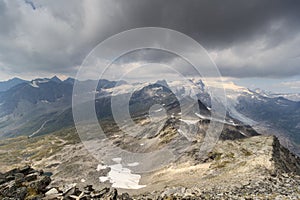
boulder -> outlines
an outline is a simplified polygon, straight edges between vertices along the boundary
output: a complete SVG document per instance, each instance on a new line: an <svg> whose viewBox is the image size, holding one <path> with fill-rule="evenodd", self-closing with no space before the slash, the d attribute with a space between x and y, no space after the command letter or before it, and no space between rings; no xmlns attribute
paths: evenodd
<svg viewBox="0 0 300 200"><path fill-rule="evenodd" d="M44 194L47 196L55 194L58 194L59 193L57 189L55 188L53 188L51 189Z"/></svg>
<svg viewBox="0 0 300 200"><path fill-rule="evenodd" d="M43 193L48 185L49 185L51 181L50 177L46 176L42 176L39 180L34 181L29 184L29 188L35 191L37 192L35 193Z"/></svg>

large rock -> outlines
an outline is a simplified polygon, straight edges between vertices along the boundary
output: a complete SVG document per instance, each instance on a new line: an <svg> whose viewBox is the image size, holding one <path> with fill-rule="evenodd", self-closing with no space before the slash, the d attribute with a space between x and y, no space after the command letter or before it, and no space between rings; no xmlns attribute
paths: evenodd
<svg viewBox="0 0 300 200"><path fill-rule="evenodd" d="M51 181L50 177L46 176L42 176L41 178L37 180L32 182L29 184L29 188L33 190L37 193L42 193L46 191L46 187L51 183Z"/></svg>
<svg viewBox="0 0 300 200"><path fill-rule="evenodd" d="M300 158L289 151L288 149L281 145L278 139L279 138L274 137L273 146L273 153L272 158L275 164L276 169L281 172L294 173L295 173L298 175L300 175Z"/></svg>

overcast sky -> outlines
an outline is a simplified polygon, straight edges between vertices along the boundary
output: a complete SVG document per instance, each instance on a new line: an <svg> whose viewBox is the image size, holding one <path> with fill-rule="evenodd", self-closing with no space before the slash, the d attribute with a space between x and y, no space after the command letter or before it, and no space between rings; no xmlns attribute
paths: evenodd
<svg viewBox="0 0 300 200"><path fill-rule="evenodd" d="M85 57L98 43L115 34L129 29L149 26L170 28L181 32L191 37L200 43L208 52L219 68L222 75L226 77L230 77L234 80L241 80L245 86L252 84L256 79L258 87L265 84L278 84L289 91L293 85L292 91L300 91L300 1L286 0L234 0L220 1L210 0L110 0L27 0L0 0L0 79L5 80L15 76L27 79L37 77L48 77L56 74L62 77L74 76Z"/></svg>

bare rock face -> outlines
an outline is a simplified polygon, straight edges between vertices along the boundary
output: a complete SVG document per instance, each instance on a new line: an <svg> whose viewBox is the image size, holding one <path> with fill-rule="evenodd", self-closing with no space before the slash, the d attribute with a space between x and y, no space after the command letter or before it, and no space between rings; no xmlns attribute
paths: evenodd
<svg viewBox="0 0 300 200"><path fill-rule="evenodd" d="M300 158L289 151L288 149L281 145L278 139L279 138L274 137L273 146L273 153L272 157L275 163L275 166L278 171L290 173L292 172L298 175L300 175Z"/></svg>

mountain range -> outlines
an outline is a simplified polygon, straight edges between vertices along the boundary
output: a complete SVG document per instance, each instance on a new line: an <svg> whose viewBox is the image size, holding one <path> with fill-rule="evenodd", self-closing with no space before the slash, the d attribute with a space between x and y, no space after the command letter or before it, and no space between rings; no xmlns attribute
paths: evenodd
<svg viewBox="0 0 300 200"><path fill-rule="evenodd" d="M7 81L0 82L0 92L2 92L8 90L13 87L19 84L24 83L29 81L26 81L19 78L13 78Z"/></svg>
<svg viewBox="0 0 300 200"><path fill-rule="evenodd" d="M5 82L0 82L0 87L2 91L0 94L0 138L10 138L22 135L31 137L45 134L60 130L60 129L74 126L72 111L72 95L75 79L69 78L63 81L56 77L50 78L39 78L31 81L27 81L15 78ZM276 135L280 137L284 144L294 152L299 153L300 138L298 133L300 129L300 102L287 99L285 95L273 94L258 90L253 91L243 87L238 86L232 83L223 83L227 98L227 114L226 121L233 122L253 127L257 132ZM95 84L94 80L78 81L81 88L87 94L95 92L96 98L95 102L98 119L102 118L113 117L110 108L110 103L112 95L118 95L121 97L138 87L130 99L130 112L134 115L141 115L147 113L153 104L163 104L170 116L175 112L173 108L179 108L182 102L189 102L188 99L197 97L199 100L199 108L209 119L210 100L209 89L201 79L192 79L185 83L178 81L171 81L167 82L163 80L151 83L129 83L122 81L118 83L116 81L102 80L98 81L96 91L90 91L91 85ZM193 119L200 116L195 116L192 105L189 111L184 111L191 114ZM214 87L220 87L219 83ZM153 94L149 96L151 90ZM181 112L177 109L177 113Z"/></svg>

